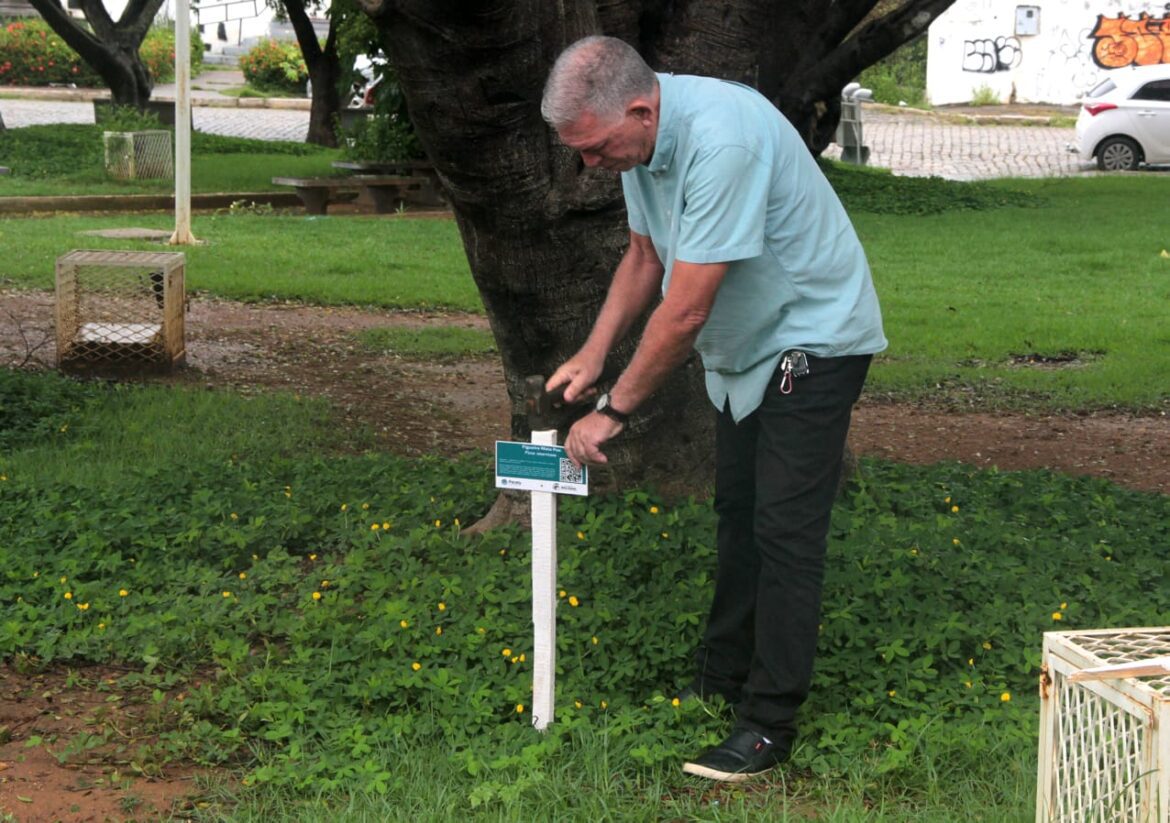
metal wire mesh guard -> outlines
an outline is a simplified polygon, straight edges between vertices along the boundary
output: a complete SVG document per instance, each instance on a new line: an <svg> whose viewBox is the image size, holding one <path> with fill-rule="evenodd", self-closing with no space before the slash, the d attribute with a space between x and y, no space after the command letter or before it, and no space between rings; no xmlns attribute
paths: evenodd
<svg viewBox="0 0 1170 823"><path fill-rule="evenodd" d="M56 326L58 365L65 369L152 365L168 367L181 363L185 356L184 329L184 279L185 257L182 253L74 250L56 261Z"/></svg>
<svg viewBox="0 0 1170 823"><path fill-rule="evenodd" d="M169 178L173 176L173 158L171 148L171 133L166 130L148 130L129 132L103 132L105 167L109 175L118 179L142 179Z"/></svg>
<svg viewBox="0 0 1170 823"><path fill-rule="evenodd" d="M1170 654L1170 627L1157 627L1045 633L1044 641L1036 821L1121 823L1131 821L1170 823L1170 674L1151 677L1121 677L1075 682L1070 677L1104 665L1143 662Z"/></svg>

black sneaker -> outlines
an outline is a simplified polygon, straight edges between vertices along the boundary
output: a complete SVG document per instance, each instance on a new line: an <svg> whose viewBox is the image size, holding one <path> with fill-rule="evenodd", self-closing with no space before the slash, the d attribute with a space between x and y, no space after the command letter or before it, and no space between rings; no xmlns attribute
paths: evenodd
<svg viewBox="0 0 1170 823"><path fill-rule="evenodd" d="M721 744L705 752L697 758L683 765L684 773L724 782L742 782L752 776L767 772L788 758L790 745L787 741L775 741L753 730L738 728Z"/></svg>

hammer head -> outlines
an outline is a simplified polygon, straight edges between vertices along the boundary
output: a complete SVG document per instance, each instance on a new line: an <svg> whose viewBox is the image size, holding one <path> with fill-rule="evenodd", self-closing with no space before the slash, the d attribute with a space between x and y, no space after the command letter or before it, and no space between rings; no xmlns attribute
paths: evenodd
<svg viewBox="0 0 1170 823"><path fill-rule="evenodd" d="M555 414L564 408L563 393L563 387L557 389L552 392L545 392L545 377L541 375L530 375L525 380L525 405L530 427L533 431L542 430L557 427L554 420Z"/></svg>

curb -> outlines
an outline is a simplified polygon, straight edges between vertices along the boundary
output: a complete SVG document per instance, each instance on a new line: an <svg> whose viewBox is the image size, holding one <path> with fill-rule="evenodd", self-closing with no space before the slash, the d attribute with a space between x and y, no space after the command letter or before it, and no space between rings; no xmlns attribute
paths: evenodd
<svg viewBox="0 0 1170 823"><path fill-rule="evenodd" d="M12 197L0 197L0 214L31 214L53 212L90 212L94 211L123 212L169 210L174 208L175 200L173 193L156 195L119 195ZM206 209L229 208L232 203L243 200L275 207L297 207L303 205L295 192L255 192L251 193L217 193L195 194L191 196L191 209Z"/></svg>
<svg viewBox="0 0 1170 823"><path fill-rule="evenodd" d="M0 86L0 99L24 99L69 102L82 102L98 100L110 100L111 96L108 90L100 89L66 88L5 87ZM298 98L240 98L220 96L191 96L191 107L303 110L307 111L311 109L311 100ZM173 96L150 97L153 102L175 103Z"/></svg>

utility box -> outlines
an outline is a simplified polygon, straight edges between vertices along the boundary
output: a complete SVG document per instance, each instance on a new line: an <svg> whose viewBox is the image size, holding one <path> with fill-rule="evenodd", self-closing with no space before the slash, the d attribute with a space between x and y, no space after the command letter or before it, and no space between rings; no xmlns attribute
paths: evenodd
<svg viewBox="0 0 1170 823"><path fill-rule="evenodd" d="M74 250L56 261L56 290L55 315L58 367L65 371L126 372L168 370L185 362L184 297L185 257L184 253L158 252Z"/></svg>
<svg viewBox="0 0 1170 823"><path fill-rule="evenodd" d="M173 177L173 157L171 147L171 133L165 129L128 132L103 132L105 168L109 175L117 179L165 179Z"/></svg>
<svg viewBox="0 0 1170 823"><path fill-rule="evenodd" d="M1036 823L1170 823L1170 669L1148 663L1170 656L1170 627L1045 632L1043 645ZM1144 671L1145 676L1125 675Z"/></svg>

